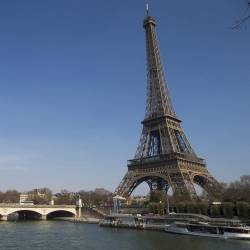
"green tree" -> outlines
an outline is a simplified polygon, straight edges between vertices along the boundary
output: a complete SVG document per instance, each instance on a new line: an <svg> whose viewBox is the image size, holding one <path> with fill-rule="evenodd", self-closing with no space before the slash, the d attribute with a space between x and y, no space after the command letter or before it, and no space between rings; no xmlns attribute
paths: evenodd
<svg viewBox="0 0 250 250"><path fill-rule="evenodd" d="M200 214L200 207L199 207L197 202L188 202L187 201L186 206L187 213L195 213Z"/></svg>
<svg viewBox="0 0 250 250"><path fill-rule="evenodd" d="M163 215L164 213L164 204L162 203L154 202L150 202L148 205L148 209L150 213L159 214Z"/></svg>
<svg viewBox="0 0 250 250"><path fill-rule="evenodd" d="M185 213L186 211L186 206L184 202L180 202L176 203L176 209L178 213Z"/></svg>
<svg viewBox="0 0 250 250"><path fill-rule="evenodd" d="M187 192L189 191L183 191L175 190L175 191L170 199L170 202L173 204L180 202L188 202L192 201L192 199L189 193Z"/></svg>
<svg viewBox="0 0 250 250"><path fill-rule="evenodd" d="M166 192L159 190L155 190L151 192L150 195L150 202L156 202L156 203L160 202L165 203L166 201Z"/></svg>
<svg viewBox="0 0 250 250"><path fill-rule="evenodd" d="M225 202L222 204L222 208L223 216L227 218L232 218L234 215L234 206L232 202Z"/></svg>
<svg viewBox="0 0 250 250"><path fill-rule="evenodd" d="M220 217L221 213L220 215L220 207L217 205L213 205L210 207L210 211L211 217Z"/></svg>
<svg viewBox="0 0 250 250"><path fill-rule="evenodd" d="M205 201L200 202L198 203L199 209L201 214L206 215L208 215L208 210L209 206L207 202Z"/></svg>
<svg viewBox="0 0 250 250"><path fill-rule="evenodd" d="M242 218L247 218L248 216L248 212L250 208L249 204L246 202L237 202L236 205L237 215Z"/></svg>

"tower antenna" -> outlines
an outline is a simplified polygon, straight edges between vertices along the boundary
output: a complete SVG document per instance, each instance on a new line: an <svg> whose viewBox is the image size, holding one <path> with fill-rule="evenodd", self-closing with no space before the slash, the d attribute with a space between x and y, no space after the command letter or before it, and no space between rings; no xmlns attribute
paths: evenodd
<svg viewBox="0 0 250 250"><path fill-rule="evenodd" d="M148 17L149 15L149 3L147 3L146 6L146 11Z"/></svg>

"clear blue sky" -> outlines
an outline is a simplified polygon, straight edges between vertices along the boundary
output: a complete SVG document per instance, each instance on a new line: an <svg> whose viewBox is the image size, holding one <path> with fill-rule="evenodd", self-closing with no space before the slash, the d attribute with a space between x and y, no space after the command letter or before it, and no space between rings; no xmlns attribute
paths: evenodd
<svg viewBox="0 0 250 250"><path fill-rule="evenodd" d="M0 172L0 190L15 188L21 190L28 190L36 187L47 186L56 191L65 188L74 191L82 189L90 190L100 186L113 191L127 170L126 161L134 156L141 129L140 121L144 118L146 86L145 35L141 24L145 14L145 0L111 0L107 1L99 0L45 0L41 1L27 0L13 0L0 2ZM244 174L249 174L250 132L250 23L244 28L236 31L229 28L246 10L246 0L212 0L208 1L192 0L187 1L151 0L151 11L157 20L161 52L168 82L176 112L183 121L183 127L195 151L207 160L209 170L220 181L233 181Z"/></svg>

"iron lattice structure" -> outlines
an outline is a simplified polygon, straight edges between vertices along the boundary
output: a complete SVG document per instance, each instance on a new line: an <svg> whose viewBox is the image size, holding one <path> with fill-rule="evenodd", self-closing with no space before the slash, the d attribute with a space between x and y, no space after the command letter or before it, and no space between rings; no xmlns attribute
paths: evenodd
<svg viewBox="0 0 250 250"><path fill-rule="evenodd" d="M145 118L142 122L143 128L139 144L134 159L128 161L128 171L117 188L115 193L121 196L126 197L130 196L134 189L143 182L147 182L151 190L163 190L168 191L170 186L174 192L188 193L191 197L197 197L196 191L193 184L195 183L202 187L208 194L212 194L218 187L218 183L207 170L205 160L198 158L186 137L181 125L181 120L177 117L173 106L171 100L161 61L156 29L156 20L148 14L143 23L146 33L147 63L147 94L146 113Z"/></svg>

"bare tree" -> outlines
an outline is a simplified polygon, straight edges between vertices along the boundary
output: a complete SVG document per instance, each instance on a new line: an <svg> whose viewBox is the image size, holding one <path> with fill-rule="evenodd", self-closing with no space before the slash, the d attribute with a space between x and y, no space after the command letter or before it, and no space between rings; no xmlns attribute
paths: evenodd
<svg viewBox="0 0 250 250"><path fill-rule="evenodd" d="M1 192L0 193L0 203L18 203L19 201L19 197L20 193L18 191L14 190L7 190L5 193Z"/></svg>
<svg viewBox="0 0 250 250"><path fill-rule="evenodd" d="M232 26L232 29L238 29L245 23L250 19L250 0L246 0L247 2L247 6L246 10L243 15L243 17L238 20L235 25Z"/></svg>
<svg viewBox="0 0 250 250"><path fill-rule="evenodd" d="M241 177L240 180L232 182L229 184L227 186L224 190L222 197L222 200L225 201L234 202L239 201L250 202L250 196L249 198L250 188L250 175L245 175Z"/></svg>

